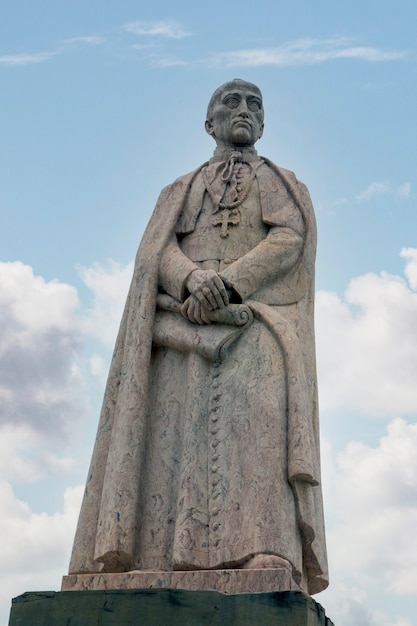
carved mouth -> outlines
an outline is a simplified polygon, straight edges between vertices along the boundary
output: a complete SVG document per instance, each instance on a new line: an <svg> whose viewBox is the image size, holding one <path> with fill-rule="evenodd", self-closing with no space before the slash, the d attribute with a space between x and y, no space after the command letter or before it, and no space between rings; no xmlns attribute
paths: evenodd
<svg viewBox="0 0 417 626"><path fill-rule="evenodd" d="M243 119L237 119L232 123L235 125L239 125L244 126L250 129L252 126L251 122L247 120Z"/></svg>

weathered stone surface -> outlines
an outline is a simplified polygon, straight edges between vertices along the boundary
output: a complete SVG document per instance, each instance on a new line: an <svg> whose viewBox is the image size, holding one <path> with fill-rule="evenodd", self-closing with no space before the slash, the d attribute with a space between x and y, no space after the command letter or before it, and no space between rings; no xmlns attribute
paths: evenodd
<svg viewBox="0 0 417 626"><path fill-rule="evenodd" d="M134 274L111 365L98 432L70 564L70 574L126 572L134 570L193 570L241 568L248 562L263 564L272 556L280 557L291 568L293 581L309 594L317 593L327 586L327 568L320 477L318 420L313 311L316 236L314 214L307 188L290 172L257 155L253 145L263 133L263 103L258 87L237 79L217 89L209 105L205 128L218 144L212 159L194 172L180 178L162 192L139 249Z"/></svg>
<svg viewBox="0 0 417 626"><path fill-rule="evenodd" d="M331 620L326 617L324 609L310 597L300 592L267 593L259 594L224 595L215 591L186 591L160 589L156 590L143 590L48 592L26 593L14 599L9 626L225 626L333 626Z"/></svg>
<svg viewBox="0 0 417 626"><path fill-rule="evenodd" d="M77 591L98 590L160 588L194 590L214 590L229 594L265 592L273 592L285 590L299 590L288 569L279 569L241 570L237 569L164 572L158 572L136 571L116 574L74 574L63 577L62 591Z"/></svg>

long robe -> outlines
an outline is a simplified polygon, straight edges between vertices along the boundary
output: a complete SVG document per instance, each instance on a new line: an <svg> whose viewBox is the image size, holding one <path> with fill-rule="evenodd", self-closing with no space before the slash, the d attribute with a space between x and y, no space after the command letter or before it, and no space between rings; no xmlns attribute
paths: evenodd
<svg viewBox="0 0 417 626"><path fill-rule="evenodd" d="M263 240L219 272L253 314L253 323L232 342L222 356L207 357L196 349L180 350L156 341L158 291L166 291L177 302L184 298L183 276L190 268L182 252L175 249L176 243L196 228L199 207L207 195L201 169L211 173L207 164L178 180L162 191L138 251L135 269L111 365L98 432L72 554L70 573L143 569L182 569L238 566L255 553L274 553L292 563L294 579L312 594L328 586L320 475L317 398L313 322L315 231L314 215L307 190L291 173L262 158L255 177L261 220L267 232ZM169 248L182 266L178 279L169 276ZM291 234L299 239L297 255L291 255ZM199 338L197 326L183 320ZM276 249L276 264L269 252Z"/></svg>

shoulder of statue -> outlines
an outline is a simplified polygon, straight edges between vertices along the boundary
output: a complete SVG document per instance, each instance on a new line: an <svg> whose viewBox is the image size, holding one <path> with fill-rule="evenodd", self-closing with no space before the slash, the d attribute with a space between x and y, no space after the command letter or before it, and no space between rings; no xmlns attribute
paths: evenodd
<svg viewBox="0 0 417 626"><path fill-rule="evenodd" d="M277 165L269 159L263 156L261 156L262 161L276 174L280 176L285 180L293 184L301 185L305 186L303 182L298 179L293 171L290 170Z"/></svg>
<svg viewBox="0 0 417 626"><path fill-rule="evenodd" d="M169 198L169 201L180 199L188 191L200 172L208 163L208 161L191 172L181 176L176 179L171 183L165 186L161 191L158 200L157 205L164 204Z"/></svg>
<svg viewBox="0 0 417 626"><path fill-rule="evenodd" d="M285 168L278 166L269 159L265 157L260 157L263 161L275 175L281 179L299 204L306 205L311 208L311 200L307 186L297 178L294 172ZM265 171L266 168L261 168L261 171Z"/></svg>
<svg viewBox="0 0 417 626"><path fill-rule="evenodd" d="M271 190L270 196L278 193L282 183L290 196L301 211L304 219L308 223L314 221L314 211L309 192L307 187L303 182L299 181L293 171L280 167L265 157L261 157L265 166L258 169L257 176L261 178L260 183ZM276 204L271 197L270 202L272 207ZM263 182L261 177L267 177L269 180L265 178Z"/></svg>
<svg viewBox="0 0 417 626"><path fill-rule="evenodd" d="M182 186L186 185L191 184L197 175L201 172L203 168L207 166L209 162L207 161L201 165L193 171L181 176L174 180L174 182L167 186L171 187L176 185L180 185Z"/></svg>

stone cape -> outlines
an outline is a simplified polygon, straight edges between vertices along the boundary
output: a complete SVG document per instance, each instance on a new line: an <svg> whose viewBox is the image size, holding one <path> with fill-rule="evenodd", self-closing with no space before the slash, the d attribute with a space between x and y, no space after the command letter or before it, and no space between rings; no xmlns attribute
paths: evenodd
<svg viewBox="0 0 417 626"><path fill-rule="evenodd" d="M70 573L143 569L202 568L238 564L254 552L274 552L292 562L295 579L307 578L304 586L309 593L316 593L328 586L320 480L317 401L313 321L315 222L307 190L292 174L264 159L266 174L257 173L261 190L262 217L267 224L275 223L285 197L290 197L301 212L305 228L304 246L296 265L276 281L276 291L283 299L272 306L261 298L244 300L256 320L231 349L221 368L226 368L222 389L229 399L221 410L219 423L201 430L201 408L216 399L213 384L220 364L209 364L200 355L169 352L168 362L152 349L159 267L163 253L191 194L199 182L201 169L180 178L162 191L138 251L132 281L110 369L99 426L71 560ZM246 393L248 376L266 382L251 398L251 419L260 418L262 432L253 444L250 426L229 401ZM178 389L195 389L188 397L165 393L164 405L157 396L166 383L173 392L168 373L172 372ZM208 459L208 447L222 427L220 462ZM219 505L210 499L213 467L220 474ZM261 365L248 358L254 351L252 344L268 356ZM195 418L184 435L181 419L184 408ZM254 406L264 407L268 401L272 408L254 414ZM232 364L240 366L239 375L234 375ZM167 421L167 411L177 416ZM235 414L228 422L228 409ZM202 388L202 397L194 391ZM243 516L249 524L242 525Z"/></svg>

